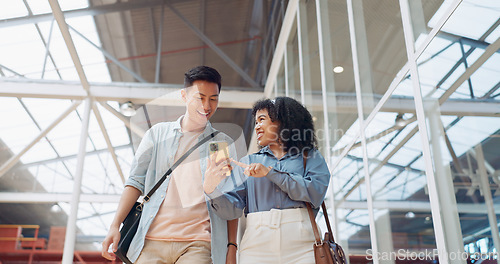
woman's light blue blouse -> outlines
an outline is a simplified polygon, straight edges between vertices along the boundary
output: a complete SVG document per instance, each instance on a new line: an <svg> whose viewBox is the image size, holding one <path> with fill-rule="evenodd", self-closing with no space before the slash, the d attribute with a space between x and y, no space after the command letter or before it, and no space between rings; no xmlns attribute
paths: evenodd
<svg viewBox="0 0 500 264"><path fill-rule="evenodd" d="M233 179L226 178L212 193L207 195L210 199L210 203L216 214L225 219L234 219L240 217L244 210L246 214L256 212L268 211L272 209L306 208L304 201L312 204L315 209L321 205L327 191L330 175L327 165L322 155L316 149L308 151L305 168L302 154L286 154L281 159L277 159L269 148L265 147L258 152L245 157L240 161L247 164L256 162L273 168L266 176L261 178L249 177L243 174L243 169L233 164Z"/></svg>

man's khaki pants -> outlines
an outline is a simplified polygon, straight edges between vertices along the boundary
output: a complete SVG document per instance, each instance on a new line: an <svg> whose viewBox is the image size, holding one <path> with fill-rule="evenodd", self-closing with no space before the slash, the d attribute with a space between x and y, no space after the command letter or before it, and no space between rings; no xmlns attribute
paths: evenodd
<svg viewBox="0 0 500 264"><path fill-rule="evenodd" d="M135 263L140 264L191 264L193 263L208 264L212 263L211 256L211 246L210 242L204 241L189 241L183 242L161 241L146 239L144 247L140 255Z"/></svg>

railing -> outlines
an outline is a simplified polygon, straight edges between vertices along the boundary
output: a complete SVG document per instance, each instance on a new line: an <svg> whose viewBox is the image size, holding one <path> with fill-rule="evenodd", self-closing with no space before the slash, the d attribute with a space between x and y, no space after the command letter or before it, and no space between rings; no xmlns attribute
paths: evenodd
<svg viewBox="0 0 500 264"><path fill-rule="evenodd" d="M40 249L45 249L46 245L46 238L38 238L39 231L40 225L0 225L0 251L6 251L20 249L33 249L31 250ZM33 237L23 237L23 230L28 229L34 229L34 233Z"/></svg>

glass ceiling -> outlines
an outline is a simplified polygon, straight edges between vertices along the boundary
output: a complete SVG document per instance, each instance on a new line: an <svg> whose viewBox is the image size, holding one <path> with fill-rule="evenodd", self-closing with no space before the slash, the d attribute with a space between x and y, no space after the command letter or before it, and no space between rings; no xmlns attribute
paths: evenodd
<svg viewBox="0 0 500 264"><path fill-rule="evenodd" d="M0 27L0 76L5 77L73 81L80 81L58 26L54 20L34 24L30 23L9 27ZM28 169L35 179L33 191L41 186L48 193L71 193L73 188L73 179L76 168L81 121L83 117L84 105L82 104L71 113L25 154L21 158L22 168ZM71 100L27 98L0 97L0 113L10 113L0 115L0 138L14 155L23 149L58 117L72 105ZM110 154L101 131L94 115L91 115L84 170L82 180L82 194L120 194L123 189L123 184ZM77 226L85 235L102 236L106 234L116 208L115 203L80 203ZM91 82L111 82L109 71L103 54L86 40L70 30L87 78ZM99 110L123 172L128 173L133 153L128 134L123 122L102 107L98 105ZM0 5L0 20L25 16L52 13L48 1L27 0L27 5L21 0L1 0ZM94 43L100 43L93 16L81 16L65 19L69 25ZM87 0L59 0L60 5L63 11L90 7ZM57 203L69 215L70 208L68 203ZM114 108L118 111L118 102L107 102Z"/></svg>

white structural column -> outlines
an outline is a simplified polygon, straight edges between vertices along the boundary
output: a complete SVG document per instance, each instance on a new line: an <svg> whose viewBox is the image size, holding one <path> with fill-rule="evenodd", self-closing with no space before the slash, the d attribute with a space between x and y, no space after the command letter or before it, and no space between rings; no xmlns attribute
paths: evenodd
<svg viewBox="0 0 500 264"><path fill-rule="evenodd" d="M49 0L50 5L54 16L57 22L64 39L67 48L69 52L78 75L82 86L86 93L86 102L82 124L78 157L74 181L74 190L72 195L71 210L68 218L63 255L62 264L69 264L73 262L74 251L76 236L76 224L81 186L83 171L83 166L86 150L86 143L88 135L88 129L92 100L92 96L90 90L90 86L77 52L62 11L57 0Z"/></svg>
<svg viewBox="0 0 500 264"><path fill-rule="evenodd" d="M478 169L480 180L480 184L487 208L488 218L491 230L491 234L493 239L493 243L496 250L498 252L500 248L500 239L498 225L498 220L496 216L493 202L487 170L485 165L485 161L481 143L479 143L475 148L477 164L478 164ZM497 264L500 264L500 258L497 258Z"/></svg>
<svg viewBox="0 0 500 264"><path fill-rule="evenodd" d="M384 241L382 243L378 243L378 248L382 255L380 256L389 256L391 252L395 251L393 244L392 236L391 219L389 210L383 210L376 219L375 224L377 228L378 234L387 234L382 237L377 238ZM379 259L379 263L384 264L395 264L395 258L383 257Z"/></svg>
<svg viewBox="0 0 500 264"><path fill-rule="evenodd" d="M310 56L308 55L309 51L308 22L307 24L307 5L306 1L300 1L297 10L297 26L298 48L299 65L301 102L304 106L306 103L312 104L311 93L306 99L305 88L311 88L311 71Z"/></svg>
<svg viewBox="0 0 500 264"><path fill-rule="evenodd" d="M422 1L409 1L410 12L412 20L413 31L414 39L416 40L422 34L428 33L427 32L427 28L425 20L424 12L422 4Z"/></svg>
<svg viewBox="0 0 500 264"><path fill-rule="evenodd" d="M449 161L442 158L446 155L443 155L449 150L445 149L445 133L442 124L438 99L433 98L429 98L424 101L425 116L428 118L430 136L430 140L422 143L425 145L428 141L432 149L432 159L434 162L434 180L438 191L437 195L439 199L440 207L440 217L442 221L446 249L449 254L449 261L455 264L465 264L466 260L462 258L457 258L452 256L462 256L464 249L463 240L455 194ZM434 207L435 205L431 200L431 206Z"/></svg>
<svg viewBox="0 0 500 264"><path fill-rule="evenodd" d="M93 103L90 97L85 100L85 108L82 122L78 154L75 174L73 186L72 198L70 204L71 210L68 218L65 239L63 255L62 264L69 264L73 263L73 259L76 237L76 223L81 190L81 185L83 172L83 168L86 151L86 146L88 135L88 131L91 108Z"/></svg>
<svg viewBox="0 0 500 264"><path fill-rule="evenodd" d="M448 257L448 251L443 225L443 221L441 213L442 205L439 198L437 185L435 179L428 135L428 128L426 123L423 102L419 80L419 78L415 53L413 31L409 8L408 0L399 0L400 4L403 28L407 53L408 60L414 93L416 112L419 131L421 136L423 157L425 163L428 188L430 201L432 205L431 209L432 213L433 224L438 252L439 260L441 264L446 264L450 263Z"/></svg>
<svg viewBox="0 0 500 264"><path fill-rule="evenodd" d="M157 53L156 64L155 79L155 83L159 83L160 82L161 64L162 50L163 30L164 23L165 7L164 2L162 2L161 8L161 12L160 23L158 32ZM153 34L155 34L154 31Z"/></svg>
<svg viewBox="0 0 500 264"><path fill-rule="evenodd" d="M354 27L354 32L350 32L356 39L356 45L351 44L352 49L357 49L357 57L359 70L361 90L362 94L364 116L367 116L375 106L373 94L372 73L368 47L368 43L365 24L363 6L363 0L352 0L352 15L353 19L352 23Z"/></svg>
<svg viewBox="0 0 500 264"><path fill-rule="evenodd" d="M280 67L284 57L286 44L288 40L290 33L293 27L293 23L295 22L296 12L299 0L290 0L287 5L287 9L284 16L280 32L273 57L273 58L268 74L264 90L264 97L269 98L273 92L274 87L274 92L277 91L276 86L276 82Z"/></svg>
<svg viewBox="0 0 500 264"><path fill-rule="evenodd" d="M354 77L357 101L359 129L360 137L362 143L363 161L363 170L365 175L367 198L369 217L370 236L373 256L379 256L378 239L376 226L374 217L373 200L371 189L371 179L370 175L366 144L365 128L364 124L365 120L364 119L363 96L361 84L360 62L358 56L356 27L354 13L353 0L347 0L347 4L350 36L352 53ZM373 257L373 264L379 264L381 260L377 257Z"/></svg>
<svg viewBox="0 0 500 264"><path fill-rule="evenodd" d="M325 151L327 163L331 172L333 168L331 165L332 161L331 154L331 141L330 141L332 133L337 127L337 115L335 112L330 115L329 111L329 107L337 108L337 103L335 93L335 88L333 75L332 46L330 35L330 23L328 1L326 0L316 0L316 10L318 33L318 42L320 65L323 114L324 123ZM333 218L334 234L340 242L340 240L338 229L338 223L334 195L330 200L330 212ZM329 187L332 191L333 181L333 177L331 177ZM329 93L334 96L328 97Z"/></svg>
<svg viewBox="0 0 500 264"><path fill-rule="evenodd" d="M291 44L292 43L287 42L285 50L284 66L285 90L285 96L290 96L290 89L294 90L294 84L293 57L293 48Z"/></svg>

